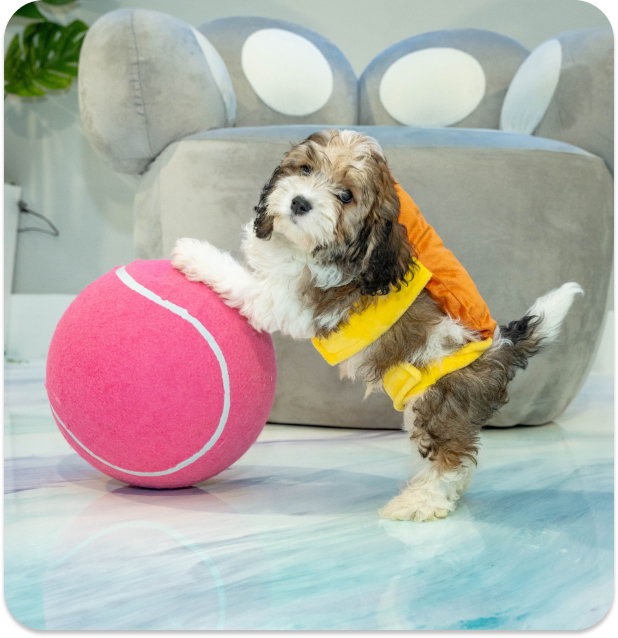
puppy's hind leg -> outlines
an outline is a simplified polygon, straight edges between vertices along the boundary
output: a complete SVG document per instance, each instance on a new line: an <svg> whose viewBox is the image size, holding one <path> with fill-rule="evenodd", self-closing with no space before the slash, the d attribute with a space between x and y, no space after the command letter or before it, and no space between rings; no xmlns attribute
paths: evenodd
<svg viewBox="0 0 618 638"><path fill-rule="evenodd" d="M498 340L497 344L468 366L443 377L430 387L412 404L408 404L404 413L406 425L426 464L419 474L411 479L407 488L384 507L380 512L383 517L398 520L425 521L443 517L453 510L456 502L469 487L476 462L481 427L498 409L508 402L507 386L514 374L513 362L514 350L511 342Z"/></svg>
<svg viewBox="0 0 618 638"><path fill-rule="evenodd" d="M429 416L423 403L427 401L426 393L412 405L408 405L404 414L404 424L410 435L411 440L423 459L422 469L410 479L406 488L379 511L381 517L393 520L412 520L418 522L429 521L446 517L455 507L456 502L469 487L475 465L477 446L478 429L462 422L458 424L456 437L450 436L447 432L449 425L439 423L441 415L433 413ZM449 418L450 427L455 422Z"/></svg>

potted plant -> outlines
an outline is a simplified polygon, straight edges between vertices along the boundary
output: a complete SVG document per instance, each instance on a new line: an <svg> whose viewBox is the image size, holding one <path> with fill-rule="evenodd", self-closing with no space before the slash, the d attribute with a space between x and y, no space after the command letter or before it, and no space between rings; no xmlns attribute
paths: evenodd
<svg viewBox="0 0 618 638"><path fill-rule="evenodd" d="M86 24L80 20L76 20L65 26L52 21L42 14L35 2L30 2L16 11L14 15L32 20L21 33L14 36L7 50L4 67L5 79L5 97L7 93L23 97L39 97L44 95L50 90L60 90L67 89L77 75L77 67L80 51L84 36L88 28ZM42 5L58 6L74 4L76 0L43 0Z"/></svg>

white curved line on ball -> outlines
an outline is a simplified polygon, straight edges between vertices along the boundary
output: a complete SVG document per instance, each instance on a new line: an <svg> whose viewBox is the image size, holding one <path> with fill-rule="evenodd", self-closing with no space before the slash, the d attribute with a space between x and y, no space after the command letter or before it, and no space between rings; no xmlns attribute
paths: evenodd
<svg viewBox="0 0 618 638"><path fill-rule="evenodd" d="M230 385L227 365L223 353L214 338L203 325L183 308L163 299L134 280L126 271L124 266L115 271L119 279L131 289L191 323L206 341L215 355L220 366L224 392L224 404L218 427L204 447L186 460L169 469L155 472L145 472L125 469L108 462L91 451L76 437L62 421L50 403L51 411L58 422L81 448L98 461L116 470L137 476L162 476L174 473L190 465L201 457L214 446L224 429L229 414L230 404Z"/></svg>

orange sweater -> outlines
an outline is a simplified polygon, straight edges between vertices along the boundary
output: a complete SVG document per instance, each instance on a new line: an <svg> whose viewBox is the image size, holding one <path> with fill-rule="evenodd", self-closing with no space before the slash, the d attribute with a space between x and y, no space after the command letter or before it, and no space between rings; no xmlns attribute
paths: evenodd
<svg viewBox="0 0 618 638"><path fill-rule="evenodd" d="M413 275L409 272L406 286L376 299L376 303L358 314L352 313L348 321L327 337L312 339L315 347L330 365L336 365L364 349L387 331L402 315L413 302L424 288L445 312L468 328L479 332L483 340L470 342L453 354L419 369L405 361L393 366L383 376L384 389L391 398L396 410L403 411L410 400L424 391L443 376L468 365L480 357L491 345L496 325L470 276L422 216L417 206L395 181L401 207L399 221L406 227L409 239L416 249L418 258L417 267Z"/></svg>
<svg viewBox="0 0 618 638"><path fill-rule="evenodd" d="M443 311L455 319L459 319L465 327L480 332L484 338L493 338L497 323L491 318L489 310L470 276L451 251L447 249L433 228L426 222L419 209L410 197L395 180L395 186L400 202L400 211L399 222L406 227L409 240L416 249L419 261L433 274L425 288L434 300L439 304Z"/></svg>

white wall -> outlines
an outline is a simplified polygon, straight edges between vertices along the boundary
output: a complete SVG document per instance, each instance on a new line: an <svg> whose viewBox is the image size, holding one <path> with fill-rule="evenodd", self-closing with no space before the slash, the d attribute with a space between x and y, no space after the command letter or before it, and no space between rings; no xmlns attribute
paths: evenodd
<svg viewBox="0 0 618 638"><path fill-rule="evenodd" d="M60 230L61 236L56 238L36 233L22 233L19 237L14 288L16 293L75 293L116 265L126 263L134 258L132 239L132 203L134 178L115 174L95 155L81 134L76 89L39 100L27 101L9 97L5 101L5 181L22 185L24 198L33 209L48 216ZM82 0L70 14L59 14L58 21L66 21L78 17L91 25L98 16L118 8L128 6L148 8L172 14L194 25L217 18L232 15L256 15L293 21L317 31L338 45L351 62L358 75L383 48L414 34L445 28L474 27L497 31L513 38L530 48L557 34L573 29L609 25L605 15L592 5L578 0L311 0L305 3L294 0ZM20 25L10 24L5 35L5 47Z"/></svg>
<svg viewBox="0 0 618 638"><path fill-rule="evenodd" d="M4 192L4 286L4 342L6 347L10 317L11 297L11 292L13 277L13 272L17 242L19 219L19 208L18 203L21 198L21 189L16 186L5 185Z"/></svg>

